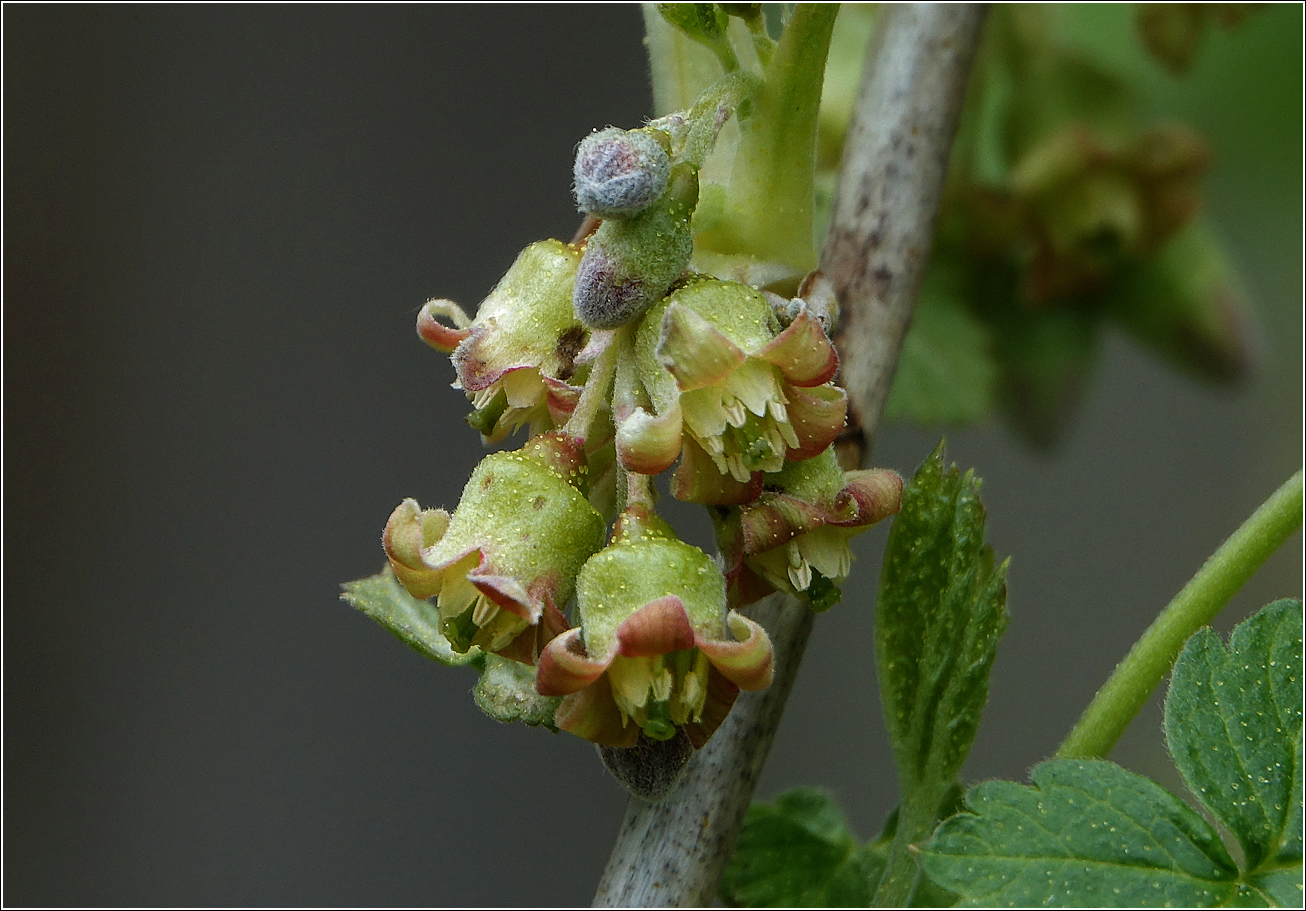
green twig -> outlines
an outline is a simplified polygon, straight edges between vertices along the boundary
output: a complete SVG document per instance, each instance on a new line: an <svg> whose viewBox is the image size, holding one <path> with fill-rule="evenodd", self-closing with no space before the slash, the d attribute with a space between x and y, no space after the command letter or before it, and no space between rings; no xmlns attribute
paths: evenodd
<svg viewBox="0 0 1306 911"><path fill-rule="evenodd" d="M1210 622L1259 567L1302 523L1303 503L1303 475L1300 470L1279 488L1209 559L1138 640L1090 704L1056 753L1056 758L1105 758L1115 743L1169 671L1188 638Z"/></svg>

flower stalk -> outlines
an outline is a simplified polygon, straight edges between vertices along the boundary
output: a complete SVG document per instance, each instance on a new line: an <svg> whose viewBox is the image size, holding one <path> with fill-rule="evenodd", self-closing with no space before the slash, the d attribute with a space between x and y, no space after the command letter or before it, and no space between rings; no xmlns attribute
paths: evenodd
<svg viewBox="0 0 1306 911"><path fill-rule="evenodd" d="M1187 640L1211 621L1273 552L1303 523L1303 472L1297 471L1223 543L1145 631L1094 698L1057 751L1055 758L1078 759L1100 759L1105 757L1171 668Z"/></svg>

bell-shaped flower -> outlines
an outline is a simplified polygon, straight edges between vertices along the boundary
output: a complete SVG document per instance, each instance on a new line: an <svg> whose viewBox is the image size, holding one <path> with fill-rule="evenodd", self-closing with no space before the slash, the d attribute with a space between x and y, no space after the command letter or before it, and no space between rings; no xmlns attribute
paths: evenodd
<svg viewBox="0 0 1306 911"><path fill-rule="evenodd" d="M551 640L541 653L536 676L537 691L546 696L565 696L554 719L559 727L600 745L633 747L641 730L654 740L670 740L681 727L695 747L703 745L724 719L740 690L759 690L770 684L773 660L771 643L761 626L726 607L726 582L715 562L700 550L676 539L669 526L641 505L632 505L620 516L611 543L586 563L576 583L580 625Z"/></svg>
<svg viewBox="0 0 1306 911"><path fill-rule="evenodd" d="M448 300L431 300L420 310L417 325L419 336L441 351L450 352L458 375L455 387L465 390L476 409L467 420L490 442L497 442L526 423L534 434L562 427L578 400L581 389L569 383L577 371L577 357L588 341L588 330L577 321L571 299L582 251L558 240L546 240L529 245L479 307L475 320L469 320L457 305ZM440 317L454 323L452 327L441 322Z"/></svg>
<svg viewBox="0 0 1306 911"><path fill-rule="evenodd" d="M760 473L779 471L787 460L806 460L825 450L844 426L847 405L845 392L829 383L839 364L836 353L819 321L804 307L797 307L788 326L782 325L775 309L760 292L741 284L696 276L652 308L638 329L635 345L636 373L648 401L617 408L617 449L626 468L648 474L663 470L684 451L672 490L679 499L720 504L747 502L757 494Z"/></svg>
<svg viewBox="0 0 1306 911"><path fill-rule="evenodd" d="M521 450L491 454L473 471L453 516L441 509L424 509L408 498L391 515L383 536L384 547L397 578L416 599L436 598L440 628L456 652L465 653L473 646L531 664L546 641L569 626L559 610L570 598L579 568L603 545L605 524L586 499L586 466L580 442L559 432L533 437Z"/></svg>
<svg viewBox="0 0 1306 911"><path fill-rule="evenodd" d="M787 463L781 472L767 476L764 490L755 500L717 516L718 539L726 562L733 604L748 604L776 590L805 597L814 610L824 610L839 601L839 587L852 567L851 538L900 509L903 480L898 474L885 468L846 472L839 467L832 449L810 460Z"/></svg>

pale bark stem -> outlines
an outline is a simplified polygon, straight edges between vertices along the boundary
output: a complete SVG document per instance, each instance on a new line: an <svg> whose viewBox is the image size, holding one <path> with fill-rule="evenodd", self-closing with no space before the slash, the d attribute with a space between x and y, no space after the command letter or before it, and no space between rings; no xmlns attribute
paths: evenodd
<svg viewBox="0 0 1306 911"><path fill-rule="evenodd" d="M951 144L985 12L983 5L914 4L884 6L864 69L860 96L849 131L831 226L821 267L834 284L842 305L843 327L837 338L843 361L843 383L850 398L850 424L856 432L851 454L859 461L880 417L927 260ZM715 737L693 758L681 783L656 804L632 798L593 903L599 907L669 907L709 905L772 744L812 629L812 614L803 601L776 594L748 612L769 631L776 653L776 679L765 692L742 695Z"/></svg>

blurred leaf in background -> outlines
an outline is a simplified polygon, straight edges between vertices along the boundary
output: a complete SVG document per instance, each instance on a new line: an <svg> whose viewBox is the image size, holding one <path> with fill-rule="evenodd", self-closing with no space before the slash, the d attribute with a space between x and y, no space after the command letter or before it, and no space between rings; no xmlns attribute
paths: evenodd
<svg viewBox="0 0 1306 911"><path fill-rule="evenodd" d="M978 422L1000 412L1021 436L1039 446L1052 446L1063 436L1092 373L1103 328L1113 323L1155 354L1194 377L1216 384L1237 383L1255 366L1257 331L1239 271L1224 242L1232 209L1226 201L1208 213L1206 177L1222 158L1258 164L1232 188L1221 170L1220 200L1265 198L1278 212L1286 242L1300 243L1300 119L1283 115L1300 109L1301 9L1222 9L1226 6L1085 4L1066 6L994 6L952 156L950 176L925 287L888 407L889 417L926 424ZM873 13L848 7L840 17L831 51L827 86L845 85L862 61L854 46L873 29ZM824 170L823 194L831 191L852 98L832 89L823 103L818 161Z"/></svg>

